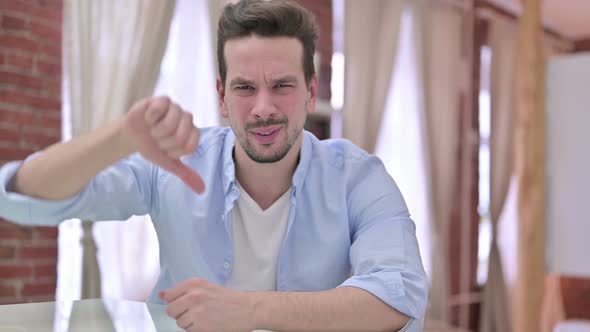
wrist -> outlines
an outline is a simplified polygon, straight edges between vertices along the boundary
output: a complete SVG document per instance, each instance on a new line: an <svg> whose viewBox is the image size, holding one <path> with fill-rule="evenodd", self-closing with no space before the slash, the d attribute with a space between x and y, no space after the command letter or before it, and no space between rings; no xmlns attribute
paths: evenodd
<svg viewBox="0 0 590 332"><path fill-rule="evenodd" d="M254 329L269 328L270 324L269 317L269 312L267 303L270 299L272 297L272 293L266 292L247 292L248 300L248 307L252 309L250 313L252 328Z"/></svg>
<svg viewBox="0 0 590 332"><path fill-rule="evenodd" d="M138 151L138 147L131 133L130 127L127 122L129 121L128 117L124 115L124 117L115 122L114 129L115 129L114 136L115 141L117 145L121 150L124 155L128 155L134 153Z"/></svg>

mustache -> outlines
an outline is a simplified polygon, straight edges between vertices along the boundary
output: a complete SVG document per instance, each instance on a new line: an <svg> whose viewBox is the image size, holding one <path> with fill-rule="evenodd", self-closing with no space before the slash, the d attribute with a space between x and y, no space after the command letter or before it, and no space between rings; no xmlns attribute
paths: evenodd
<svg viewBox="0 0 590 332"><path fill-rule="evenodd" d="M245 129L249 130L262 127L266 127L274 125L280 125L287 124L288 120L286 118L282 119L278 119L273 118L266 120L261 120L251 123L246 124Z"/></svg>

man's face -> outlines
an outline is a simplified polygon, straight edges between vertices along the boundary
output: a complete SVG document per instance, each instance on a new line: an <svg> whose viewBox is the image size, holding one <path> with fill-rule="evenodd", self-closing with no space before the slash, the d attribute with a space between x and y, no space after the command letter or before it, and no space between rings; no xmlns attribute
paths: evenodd
<svg viewBox="0 0 590 332"><path fill-rule="evenodd" d="M228 118L231 126L236 135L239 145L252 160L261 163L273 163L281 160L298 140L302 131L307 114L315 109L317 82L315 76L307 87L305 82L302 57L304 48L296 38L280 37L268 38L253 36L226 41L224 51L227 71L225 87L218 80L218 90L220 97L220 109L223 116Z"/></svg>

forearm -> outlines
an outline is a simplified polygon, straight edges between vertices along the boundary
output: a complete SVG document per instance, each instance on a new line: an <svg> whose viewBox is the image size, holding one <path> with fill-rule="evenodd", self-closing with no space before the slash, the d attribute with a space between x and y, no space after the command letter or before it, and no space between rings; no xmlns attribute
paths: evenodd
<svg viewBox="0 0 590 332"><path fill-rule="evenodd" d="M12 181L10 190L26 195L39 198L55 200L68 198L80 191L97 173L112 164L134 152L134 148L130 142L124 135L123 128L123 119L65 143L58 143L50 147L39 156L24 163Z"/></svg>
<svg viewBox="0 0 590 332"><path fill-rule="evenodd" d="M331 290L318 292L270 292L252 293L256 296L255 317L257 327L271 330L282 331L384 331L390 332L400 330L407 322L409 317L395 310L370 293L356 287L342 287Z"/></svg>

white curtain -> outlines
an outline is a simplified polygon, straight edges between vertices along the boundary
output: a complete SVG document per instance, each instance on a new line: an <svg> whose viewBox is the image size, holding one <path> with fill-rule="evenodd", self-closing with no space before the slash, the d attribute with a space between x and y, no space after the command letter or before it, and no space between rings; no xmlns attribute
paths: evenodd
<svg viewBox="0 0 590 332"><path fill-rule="evenodd" d="M121 117L135 100L151 95L160 71L160 63L166 47L170 23L174 11L175 1L126 0L81 1L69 0L64 3L64 24L65 90L64 109L71 117L71 132L73 136L78 136ZM99 249L99 258L103 272L102 297L117 297L116 285L122 285L118 290L127 292L128 298L139 299L155 280L153 267L157 265L157 258L152 247L143 247L153 233L153 227L146 217L137 217L135 221L115 225L104 223L96 225L95 234ZM91 235L91 228L87 227L82 269L83 280L82 297L101 297L101 280ZM79 272L73 269L80 266L74 262L70 265L64 264L79 256L66 249L80 249L75 241L67 248L60 248L59 276L58 287L58 298L63 300L76 299L79 288L67 283L78 279L67 275ZM122 254L116 250L132 244L139 246L127 251L133 255L134 275L128 276L128 265L116 264L109 259ZM64 224L59 233L76 228L70 224ZM101 239L109 239L107 246L101 247ZM63 234L65 238L76 239L70 234Z"/></svg>
<svg viewBox="0 0 590 332"><path fill-rule="evenodd" d="M489 40L492 53L490 94L491 98L491 121L490 158L491 163L490 174L490 208L492 232L488 268L488 278L484 287L480 331L486 332L511 330L511 324L508 312L509 302L502 265L502 261L497 241L499 220L509 190L511 177L513 173L513 145L515 114L514 84L516 35L517 29L514 23L496 16L491 22Z"/></svg>
<svg viewBox="0 0 590 332"><path fill-rule="evenodd" d="M371 0L367 1L347 0L345 7L345 91L343 117L343 137L349 139L358 146L370 152L374 151L383 113L385 109L398 47L398 38L402 15L406 0Z"/></svg>
<svg viewBox="0 0 590 332"><path fill-rule="evenodd" d="M388 171L396 181L403 195L416 226L416 233L424 266L428 276L431 276L430 222L432 218L432 211L430 203L430 190L428 178L426 125L424 120L420 90L416 55L416 44L417 38L414 28L412 10L406 10L403 15L400 34L399 51L385 111L377 143L375 154L382 159Z"/></svg>
<svg viewBox="0 0 590 332"><path fill-rule="evenodd" d="M448 231L453 203L457 196L459 189L453 187L458 165L457 153L459 148L460 105L459 100L463 85L462 40L462 12L455 8L428 0L414 0L413 5L416 13L415 20L419 84L422 92L422 101L427 131L427 140L429 183L433 213L431 238L432 268L431 275L432 283L428 318L448 323L449 279L448 265L449 235Z"/></svg>
<svg viewBox="0 0 590 332"><path fill-rule="evenodd" d="M215 34L211 22L216 22L218 13L208 12L208 0L176 0L176 8L174 17L171 25L168 44L162 63L160 76L155 89L155 95L167 95L182 106L186 110L192 112L195 125L199 127L206 127L219 125L219 118L216 85L217 68L215 58L215 48L212 40Z"/></svg>
<svg viewBox="0 0 590 332"><path fill-rule="evenodd" d="M97 1L79 1L69 0L65 5L68 30L66 51L69 81L70 103L72 118L72 135L77 136L119 118L134 101L151 94L159 75L161 59L166 48L170 23L174 10L175 1L159 1L139 0L117 1L113 0Z"/></svg>
<svg viewBox="0 0 590 332"><path fill-rule="evenodd" d="M517 273L517 238L518 232L517 203L518 185L516 177L513 175L511 177L508 191L504 206L498 222L497 233L498 249L502 258L501 262L506 286L508 294L514 294L513 290L515 286ZM508 307L510 313L515 299L513 295L508 298Z"/></svg>

